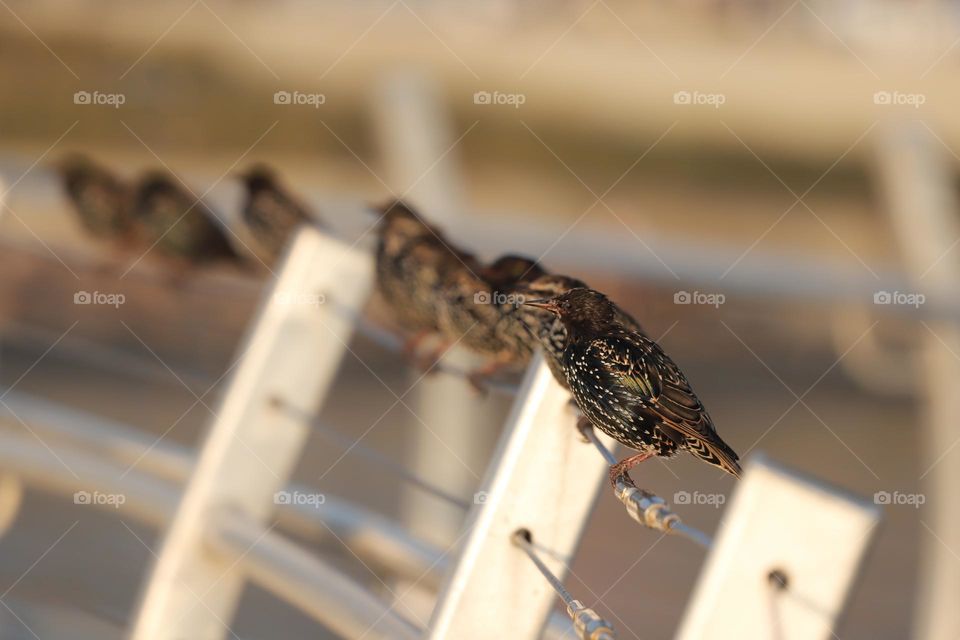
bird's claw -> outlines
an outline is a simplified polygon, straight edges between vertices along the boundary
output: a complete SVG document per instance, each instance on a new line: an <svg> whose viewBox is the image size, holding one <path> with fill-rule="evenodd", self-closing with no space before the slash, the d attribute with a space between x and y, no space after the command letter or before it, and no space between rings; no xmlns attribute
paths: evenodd
<svg viewBox="0 0 960 640"><path fill-rule="evenodd" d="M489 386L487 383L488 376L480 372L472 372L465 377L471 386L479 395L484 396L489 395Z"/></svg>
<svg viewBox="0 0 960 640"><path fill-rule="evenodd" d="M581 436L583 442L588 444L591 440L588 435L588 431L592 430L593 426L589 419L585 416L580 416L577 420L576 427Z"/></svg>
<svg viewBox="0 0 960 640"><path fill-rule="evenodd" d="M621 486L636 488L636 486L629 474L629 472L619 469L616 464L610 467L609 476L609 480L614 492L618 492Z"/></svg>

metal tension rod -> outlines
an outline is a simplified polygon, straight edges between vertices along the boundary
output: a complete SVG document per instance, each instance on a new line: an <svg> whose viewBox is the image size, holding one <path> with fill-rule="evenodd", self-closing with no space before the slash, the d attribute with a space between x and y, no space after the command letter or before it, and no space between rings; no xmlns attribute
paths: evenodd
<svg viewBox="0 0 960 640"><path fill-rule="evenodd" d="M375 450L353 439L339 430L326 424L318 419L303 412L288 403L281 396L275 396L270 400L274 406L294 413L303 423L308 425L325 438L335 442L349 452L366 459L384 469L393 473L403 480L428 494L466 511L470 506L467 502L424 479L386 455Z"/></svg>
<svg viewBox="0 0 960 640"><path fill-rule="evenodd" d="M710 537L701 531L683 523L678 515L669 510L664 500L651 492L637 487L629 476L625 474L618 477L616 481L615 495L625 506L630 517L645 527L669 534L680 535L707 549L711 546L712 541ZM612 465L618 462L616 458L597 436L592 426L580 428L581 433L593 444L608 463Z"/></svg>
<svg viewBox="0 0 960 640"><path fill-rule="evenodd" d="M524 551L563 601L567 608L567 612L573 622L579 638L583 640L615 640L616 636L612 626L591 609L586 607L566 590L559 579L553 574L539 558L534 548L531 531L524 529L519 529L512 535L512 543Z"/></svg>

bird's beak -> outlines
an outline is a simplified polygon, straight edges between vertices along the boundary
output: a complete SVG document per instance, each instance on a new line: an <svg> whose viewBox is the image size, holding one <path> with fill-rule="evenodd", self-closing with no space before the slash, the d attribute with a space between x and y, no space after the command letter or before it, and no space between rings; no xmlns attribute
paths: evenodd
<svg viewBox="0 0 960 640"><path fill-rule="evenodd" d="M540 299L538 300L532 300L523 302L524 305L538 308L546 310L559 316L559 309L553 301L548 299Z"/></svg>

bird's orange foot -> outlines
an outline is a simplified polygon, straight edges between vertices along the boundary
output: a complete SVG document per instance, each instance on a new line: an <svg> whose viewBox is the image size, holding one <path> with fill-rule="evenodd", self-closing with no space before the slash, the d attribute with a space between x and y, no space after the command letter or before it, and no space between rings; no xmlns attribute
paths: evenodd
<svg viewBox="0 0 960 640"><path fill-rule="evenodd" d="M629 475L629 471L637 465L653 456L653 453L641 453L626 458L615 464L610 466L609 473L609 480L615 491L617 487L617 480L622 477L629 486L636 486Z"/></svg>

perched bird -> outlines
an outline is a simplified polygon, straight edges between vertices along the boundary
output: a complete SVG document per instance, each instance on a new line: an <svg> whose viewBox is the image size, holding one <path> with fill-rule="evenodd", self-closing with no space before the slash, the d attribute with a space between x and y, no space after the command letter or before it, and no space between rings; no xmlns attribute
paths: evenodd
<svg viewBox="0 0 960 640"><path fill-rule="evenodd" d="M470 374L469 379L474 386L481 389L483 379L503 368L522 365L528 362L532 351L527 344L516 340L514 336L504 330L504 307L510 304L512 297L511 291L531 279L546 274L535 260L519 255L507 254L478 270L467 268L454 269L445 275L440 285L441 299L439 310L439 327L449 341L458 343L486 358L485 364Z"/></svg>
<svg viewBox="0 0 960 640"><path fill-rule="evenodd" d="M257 244L271 261L275 261L283 251L292 233L302 224L316 223L316 219L301 202L282 187L272 171L264 166L255 166L241 176L246 188L247 196L243 211L244 220L252 232Z"/></svg>
<svg viewBox="0 0 960 640"><path fill-rule="evenodd" d="M58 167L63 187L84 229L94 237L110 241L120 248L126 247L134 241L135 227L131 211L132 200L130 187L120 178L107 169L95 163L85 156L73 155L62 161Z"/></svg>
<svg viewBox="0 0 960 640"><path fill-rule="evenodd" d="M490 264L482 268L480 275L491 287L495 291L506 293L523 283L530 282L548 273L540 266L538 261L527 257L515 254L505 254Z"/></svg>
<svg viewBox="0 0 960 640"><path fill-rule="evenodd" d="M215 220L215 216L209 208L176 182L169 174L161 172L151 172L142 177L135 191L133 214L148 246L153 246L164 257L181 264L191 264L206 263L220 260L235 261L239 258L226 236L224 230Z"/></svg>
<svg viewBox="0 0 960 640"><path fill-rule="evenodd" d="M376 252L376 284L378 292L391 309L398 324L413 335L406 342L404 349L408 356L413 356L423 339L440 331L439 321L442 281L453 272L479 270L479 265L474 257L451 244L439 230L423 220L421 216L402 202L394 201L382 207L377 231L378 237Z"/></svg>
<svg viewBox="0 0 960 640"><path fill-rule="evenodd" d="M736 453L717 435L713 422L681 371L656 343L641 332L628 329L618 322L615 305L603 294L587 288L576 288L553 298L525 302L524 304L551 312L559 318L568 334L562 357L563 370L578 407L592 424L622 444L640 452L610 467L610 482L616 487L616 479L650 456L670 457L683 450L739 478L741 470Z"/></svg>
<svg viewBox="0 0 960 640"><path fill-rule="evenodd" d="M505 340L497 328L503 316L497 304L497 291L472 269L455 266L444 274L439 285L438 324L441 333L448 343L462 346L484 357L486 361L481 367L468 376L469 381L478 389L483 389L482 380L504 367L522 363L529 359L529 353L519 352L510 341Z"/></svg>
<svg viewBox="0 0 960 640"><path fill-rule="evenodd" d="M577 288L587 288L585 283L572 277L556 274L545 274L528 283L522 283L511 291L512 295L506 298L511 303L501 306L504 318L500 326L500 331L511 336L512 340L523 345L519 348L531 351L539 344L544 350L546 363L557 381L565 388L569 389L562 362L563 353L567 340L567 331L561 319L555 314L541 308L521 304L526 300L546 299L555 297ZM631 315L614 304L615 319L619 324L631 331L643 333L641 326Z"/></svg>

